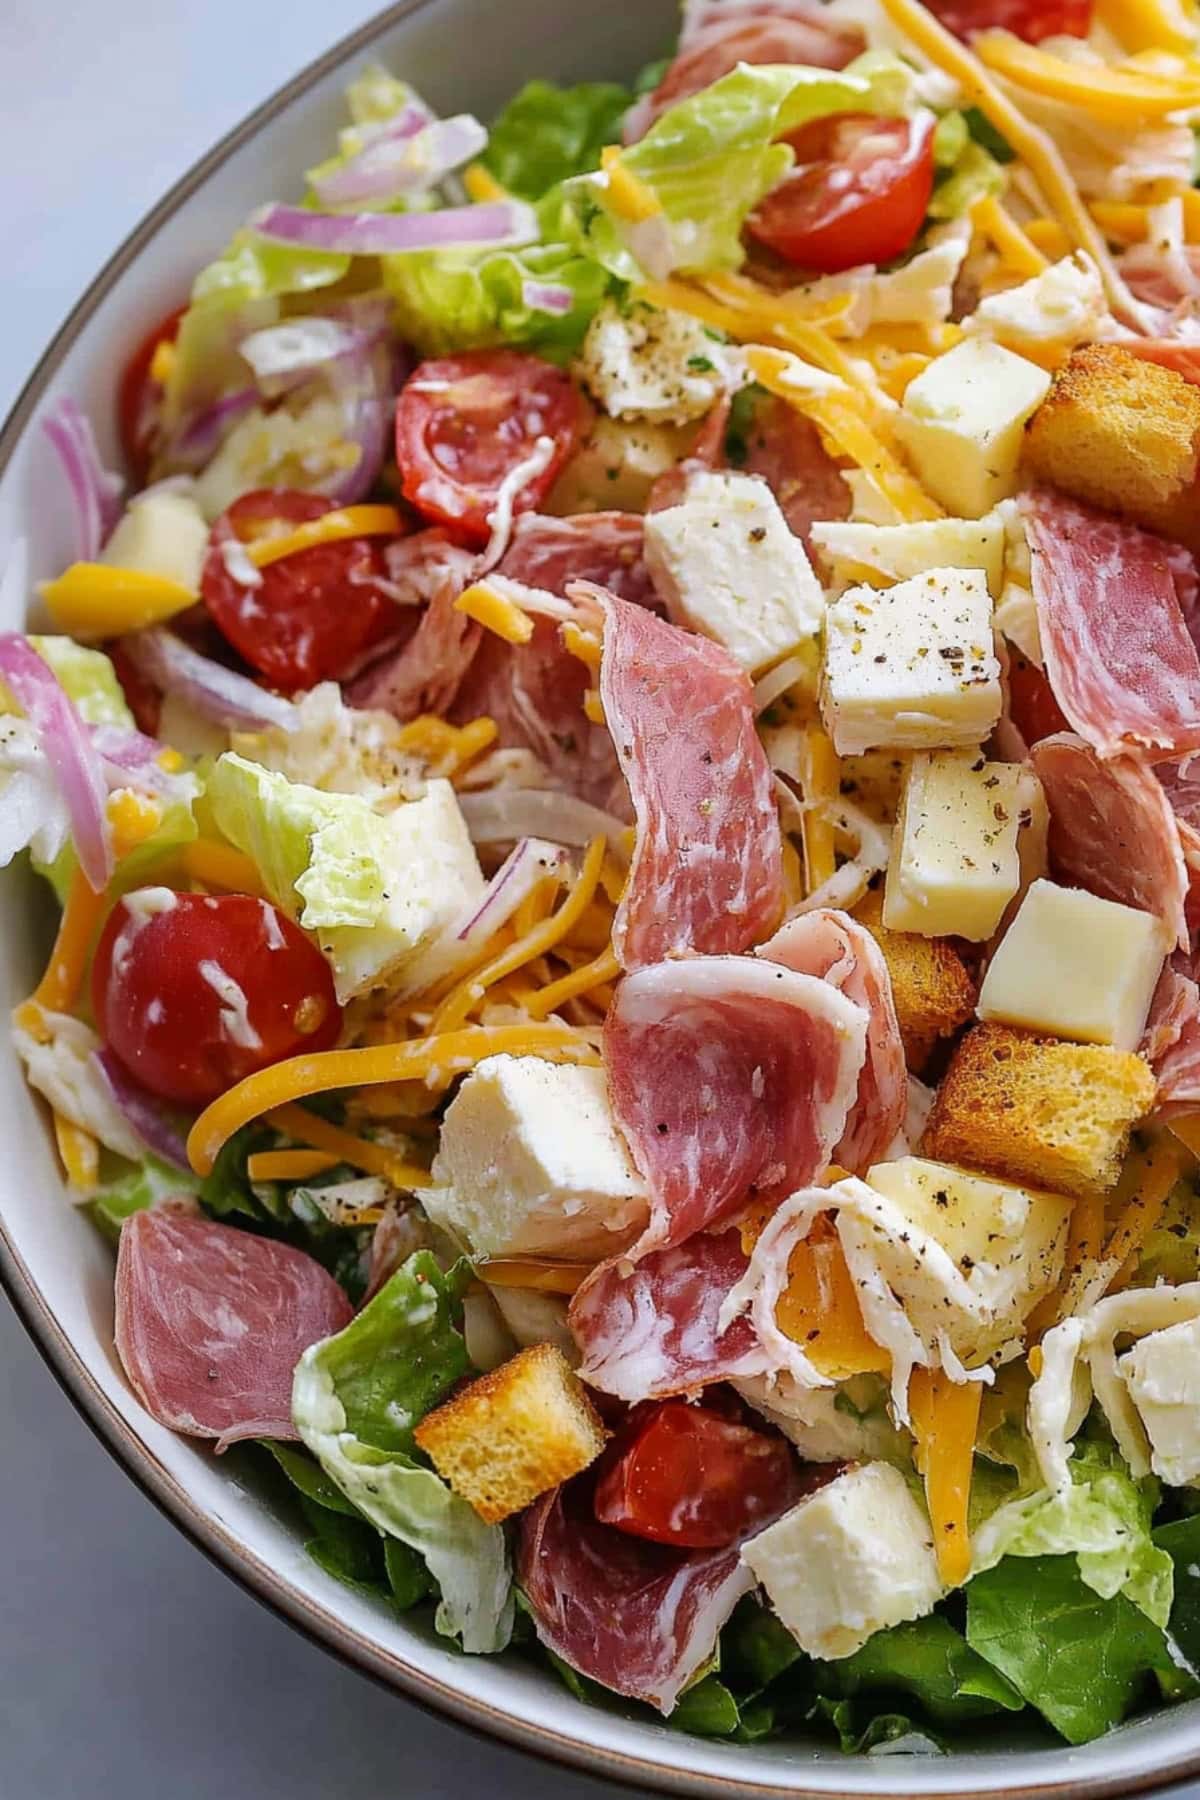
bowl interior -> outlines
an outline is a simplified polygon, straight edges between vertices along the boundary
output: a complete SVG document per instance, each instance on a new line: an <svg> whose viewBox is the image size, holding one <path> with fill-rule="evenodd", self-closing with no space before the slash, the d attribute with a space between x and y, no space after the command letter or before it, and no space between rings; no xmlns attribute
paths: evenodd
<svg viewBox="0 0 1200 1800"><path fill-rule="evenodd" d="M11 1294L42 1349L100 1435L153 1497L229 1570L331 1648L452 1716L531 1748L633 1781L683 1792L752 1795L799 1793L897 1795L1127 1792L1200 1766L1200 1703L1131 1726L1077 1752L1007 1731L950 1758L844 1758L824 1744L795 1742L742 1748L690 1738L617 1709L605 1712L578 1705L548 1672L518 1658L464 1658L424 1629L332 1581L306 1557L293 1519L277 1508L243 1457L221 1458L160 1428L143 1412L124 1382L112 1344L112 1252L67 1199L43 1111L32 1103L7 1038L0 1046L0 1131L7 1150L0 1182L0 1260ZM444 111L474 110L486 119L532 74L564 81L625 77L669 46L677 15L672 0L647 0L635 7L563 9L538 0L409 0L339 47L225 142L141 226L66 323L0 436L0 547L25 538L34 580L54 573L73 555L71 515L38 420L52 399L69 393L90 412L107 458L115 460L113 385L122 357L163 312L182 301L191 278L256 204L295 196L301 171L329 152L348 74L370 56L379 56ZM0 958L0 1000L10 1009L33 989L44 962L54 919L46 891L34 877L11 869L1 878L6 926Z"/></svg>

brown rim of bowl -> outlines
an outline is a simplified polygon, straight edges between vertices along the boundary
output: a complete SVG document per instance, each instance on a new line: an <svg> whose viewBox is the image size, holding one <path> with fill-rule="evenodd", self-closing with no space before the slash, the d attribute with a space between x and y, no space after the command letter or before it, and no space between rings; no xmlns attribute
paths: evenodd
<svg viewBox="0 0 1200 1800"><path fill-rule="evenodd" d="M298 1593L250 1548L205 1515L112 1405L50 1310L0 1218L0 1280L18 1316L55 1378L90 1429L144 1494L204 1554L264 1606L287 1620L311 1641L383 1686L395 1689L433 1715L580 1772L681 1794L703 1794L727 1800L764 1800L787 1793L804 1800L803 1787L759 1786L738 1778L680 1770L641 1756L603 1749L545 1727L517 1719L478 1699L466 1699L456 1690L398 1656L377 1649L333 1613ZM17 442L60 363L107 294L156 233L228 157L346 60L369 47L391 26L435 4L438 0L399 0L338 41L236 125L177 181L128 235L69 312L18 395L0 431L0 476L5 472ZM1069 1779L1022 1787L944 1791L937 1800L1093 1800L1100 1796L1154 1792L1200 1771L1199 1751L1138 1778ZM879 1789L862 1800L915 1800L897 1790ZM835 1789L809 1790L815 1800L838 1800Z"/></svg>

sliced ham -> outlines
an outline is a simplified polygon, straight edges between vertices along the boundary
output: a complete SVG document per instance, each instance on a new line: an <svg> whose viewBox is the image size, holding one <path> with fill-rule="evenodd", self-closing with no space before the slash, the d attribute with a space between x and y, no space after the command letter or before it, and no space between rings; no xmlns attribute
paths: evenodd
<svg viewBox="0 0 1200 1800"><path fill-rule="evenodd" d="M296 1438L291 1419L292 1379L299 1357L313 1343L345 1327L353 1311L342 1288L316 1261L294 1248L169 1205L134 1214L122 1228L117 1264L115 1342L126 1374L141 1403L158 1423L185 1434L218 1439L217 1450L246 1437Z"/></svg>
<svg viewBox="0 0 1200 1800"><path fill-rule="evenodd" d="M1137 757L1126 755L1104 760L1078 736L1064 732L1044 739L1031 750L1031 760L1045 792L1050 818L1048 847L1051 870L1057 879L1107 899L1158 915L1182 948L1188 947L1188 930L1185 912L1189 881L1178 824L1164 789L1151 768Z"/></svg>
<svg viewBox="0 0 1200 1800"><path fill-rule="evenodd" d="M634 1258L720 1224L754 1200L771 1202L817 1179L831 1161L857 1097L866 1051L869 1014L830 982L765 961L739 957L696 957L640 970L621 982L604 1026L604 1054L613 1109L652 1198L648 1229L629 1254Z"/></svg>
<svg viewBox="0 0 1200 1800"><path fill-rule="evenodd" d="M844 1132L832 1155L834 1161L853 1173L859 1173L884 1156L904 1124L908 1094L906 1061L893 998L888 968L878 944L868 930L844 912L820 908L790 921L756 953L799 973L824 979L865 1010L867 1017L866 1055L859 1074L857 1092Z"/></svg>
<svg viewBox="0 0 1200 1800"><path fill-rule="evenodd" d="M1149 1061L1159 1085L1155 1114L1162 1117L1193 1112L1200 1108L1200 989L1193 977L1171 963L1164 969L1154 996L1140 1051Z"/></svg>
<svg viewBox="0 0 1200 1800"><path fill-rule="evenodd" d="M1193 384L1200 384L1200 343L1167 338L1134 338L1122 340L1121 347L1141 359L1156 363L1178 374Z"/></svg>
<svg viewBox="0 0 1200 1800"><path fill-rule="evenodd" d="M754 1585L754 1575L741 1563L738 1548L713 1551L681 1551L634 1537L594 1519L591 1480L584 1480L553 1491L537 1502L522 1518L517 1563L518 1578L531 1609L538 1637L549 1650L581 1674L625 1696L651 1704L669 1715L683 1689L711 1657L720 1633L738 1600Z"/></svg>
<svg viewBox="0 0 1200 1800"><path fill-rule="evenodd" d="M864 35L856 25L839 25L825 18L822 6L795 0L775 0L775 4L747 5L736 0L706 0L681 39L681 48L652 94L629 110L624 129L627 144L639 140L663 112L733 71L740 64L799 64L841 70L866 48Z"/></svg>
<svg viewBox="0 0 1200 1800"><path fill-rule="evenodd" d="M551 785L612 811L628 812L628 801L610 735L604 726L587 719L583 699L594 678L587 666L565 648L556 622L540 618L527 645L513 645L486 631L451 708L451 717L458 722L485 715L495 719L500 747L529 749L543 764ZM562 519L524 514L515 523L512 540L498 572L506 577L561 596L573 580L593 581L638 607L657 604L643 557L643 522L640 515L611 512Z"/></svg>
<svg viewBox="0 0 1200 1800"><path fill-rule="evenodd" d="M748 1316L743 1314L722 1334L717 1319L732 1290L745 1276L749 1263L736 1227L717 1233L701 1233L686 1243L648 1253L627 1274L620 1260L601 1265L574 1295L569 1312L569 1324L582 1353L581 1376L593 1386L630 1403L678 1394L693 1394L715 1381L768 1373L772 1365L759 1344Z"/></svg>
<svg viewBox="0 0 1200 1800"><path fill-rule="evenodd" d="M1173 567L1180 559L1176 548L1122 520L1081 505L1047 489L1039 489L1023 501L1032 559L1032 579L1047 673L1059 706L1076 732L1106 759L1141 745L1162 759L1180 757L1200 747L1200 658L1186 627Z"/></svg>
<svg viewBox="0 0 1200 1800"><path fill-rule="evenodd" d="M413 632L400 648L375 663L352 683L348 697L355 707L382 709L405 723L425 713L443 715L454 699L476 655L483 631L479 624L454 608L454 602L472 579L476 559L437 530L420 532L391 546L388 553L389 578L413 605L425 604Z"/></svg>
<svg viewBox="0 0 1200 1800"><path fill-rule="evenodd" d="M1174 814L1178 830L1189 882L1185 911L1189 932L1200 932L1200 764L1190 762L1179 764L1160 764L1155 771Z"/></svg>
<svg viewBox="0 0 1200 1800"><path fill-rule="evenodd" d="M782 843L770 768L755 728L752 688L746 674L719 645L668 624L642 608L589 590L603 607L606 621L601 676L602 707L632 799L638 826L629 882L615 919L614 950L625 969L641 968L690 951L711 954L742 952L768 935L778 924L783 910Z"/></svg>

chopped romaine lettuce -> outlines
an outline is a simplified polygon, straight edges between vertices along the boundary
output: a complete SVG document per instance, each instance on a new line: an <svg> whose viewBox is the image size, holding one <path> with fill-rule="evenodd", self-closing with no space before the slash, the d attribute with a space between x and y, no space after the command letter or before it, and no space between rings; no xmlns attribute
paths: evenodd
<svg viewBox="0 0 1200 1800"><path fill-rule="evenodd" d="M340 1490L379 1530L397 1538L421 1555L441 1590L437 1629L460 1639L465 1650L481 1653L502 1649L511 1636L513 1605L505 1540L501 1528L487 1525L413 1454L415 1425L469 1368L461 1330L461 1297L473 1274L465 1261L445 1275L429 1252L418 1251L394 1274L378 1295L342 1332L309 1348L296 1370L292 1416L302 1438Z"/></svg>
<svg viewBox="0 0 1200 1800"><path fill-rule="evenodd" d="M813 1676L827 1698L851 1698L868 1693L904 1696L915 1702L934 1724L947 1726L1002 1712L1022 1711L1024 1700L1005 1676L975 1651L947 1619L935 1614L913 1622L898 1625L876 1633L854 1654L837 1662L818 1665Z"/></svg>
<svg viewBox="0 0 1200 1800"><path fill-rule="evenodd" d="M598 168L601 148L619 139L621 120L631 101L631 92L613 83L584 83L564 89L544 80L535 79L525 85L491 125L488 144L480 159L507 191L532 202L541 199L557 182Z"/></svg>
<svg viewBox="0 0 1200 1800"><path fill-rule="evenodd" d="M998 196L1005 188L1006 178L1000 165L982 146L973 140L965 140L957 159L938 181L929 205L929 217L939 221L964 218L978 201L989 196Z"/></svg>
<svg viewBox="0 0 1200 1800"><path fill-rule="evenodd" d="M526 249L496 251L481 255L462 253L425 253L381 258L384 281L395 302L397 331L424 356L502 345L527 348L560 360L575 351L611 282L607 271L587 253L552 239L557 222L549 206L543 210L543 243ZM538 284L564 288L570 295L570 310L556 313L534 303Z"/></svg>
<svg viewBox="0 0 1200 1800"><path fill-rule="evenodd" d="M663 215L631 228L621 215L606 174L589 174L566 181L561 192L580 245L620 279L640 280L652 261L654 275L672 268L698 272L738 267L745 257L740 232L749 212L792 166L792 151L778 139L812 119L836 112L908 113L912 107L913 71L897 57L869 51L840 73L800 66L743 64L701 92L668 109L640 141L622 154L623 166L658 199ZM647 241L655 246L647 261Z"/></svg>
<svg viewBox="0 0 1200 1800"><path fill-rule="evenodd" d="M198 1187L196 1179L148 1154L141 1162L131 1165L122 1162L119 1173L104 1181L91 1197L90 1208L93 1217L103 1232L115 1241L126 1218L175 1197L195 1193Z"/></svg>

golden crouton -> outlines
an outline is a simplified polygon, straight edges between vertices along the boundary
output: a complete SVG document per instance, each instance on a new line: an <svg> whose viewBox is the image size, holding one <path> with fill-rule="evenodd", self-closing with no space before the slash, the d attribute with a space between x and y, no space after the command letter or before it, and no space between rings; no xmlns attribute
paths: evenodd
<svg viewBox="0 0 1200 1800"><path fill-rule="evenodd" d="M953 1035L973 1014L977 996L974 982L962 958L948 941L889 930L882 925L882 890L871 890L854 909L856 918L868 928L878 943L888 967L897 1016L908 1065L916 1074L921 1072L938 1040Z"/></svg>
<svg viewBox="0 0 1200 1800"><path fill-rule="evenodd" d="M1156 1082L1147 1064L1137 1055L1103 1046L1075 1045L989 1022L974 1027L958 1045L938 1091L922 1142L922 1154L998 1177L1064 1194L1083 1196L1109 1189L1118 1179L1131 1128L1155 1103Z"/></svg>
<svg viewBox="0 0 1200 1800"><path fill-rule="evenodd" d="M1200 550L1200 511L1197 507L1196 477L1200 463L1200 389L1175 372L1140 359L1116 345L1096 344L1076 350L1054 379L1050 393L1027 427L1025 457L1032 472L1071 496L1122 516Z"/></svg>
<svg viewBox="0 0 1200 1800"><path fill-rule="evenodd" d="M608 1435L585 1390L558 1348L544 1343L527 1348L490 1373L477 1380L427 1416L415 1430L415 1438L445 1480L487 1523L496 1523L524 1509L540 1495L582 1471L599 1455Z"/></svg>

